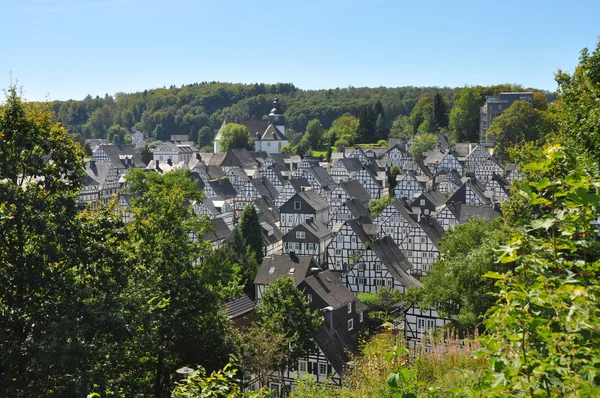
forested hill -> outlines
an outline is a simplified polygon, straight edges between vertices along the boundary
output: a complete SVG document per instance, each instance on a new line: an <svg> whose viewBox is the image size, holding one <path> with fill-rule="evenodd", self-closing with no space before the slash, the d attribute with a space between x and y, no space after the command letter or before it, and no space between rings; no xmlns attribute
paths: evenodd
<svg viewBox="0 0 600 398"><path fill-rule="evenodd" d="M119 93L113 96L107 94L104 98L87 96L84 100L55 101L52 105L58 120L72 133L78 133L85 138L104 138L115 133L138 130L150 137L160 140L168 139L171 134L187 134L201 146L210 144L215 132L225 118L233 120L261 119L269 113L274 97L278 97L284 110L288 127L297 132L304 132L308 121L318 118L326 129L334 120L347 112L358 117L362 107L379 99L383 106L387 127L400 115L409 115L419 98L439 93L448 98L451 106L460 88L416 87L340 88L324 90L302 90L289 83L265 84L241 84L205 82L176 87L153 89L131 94ZM523 90L522 86L508 85L498 85L489 87L479 87L482 96L509 90ZM555 93L544 93L550 102L555 98Z"/></svg>

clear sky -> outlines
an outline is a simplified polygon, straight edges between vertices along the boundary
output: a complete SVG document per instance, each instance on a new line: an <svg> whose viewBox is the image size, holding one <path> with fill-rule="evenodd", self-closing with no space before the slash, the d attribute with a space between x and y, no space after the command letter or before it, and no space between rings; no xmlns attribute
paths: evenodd
<svg viewBox="0 0 600 398"><path fill-rule="evenodd" d="M30 100L82 98L89 93L93 96L205 81L292 83L302 89L371 86L454 86L511 83L548 90L555 90L554 74L558 68L572 71L582 47L594 48L600 33L600 0L538 1L519 0L439 1L274 0L270 1L142 0L0 0L0 87L8 86L11 74L25 90L25 97Z"/></svg>

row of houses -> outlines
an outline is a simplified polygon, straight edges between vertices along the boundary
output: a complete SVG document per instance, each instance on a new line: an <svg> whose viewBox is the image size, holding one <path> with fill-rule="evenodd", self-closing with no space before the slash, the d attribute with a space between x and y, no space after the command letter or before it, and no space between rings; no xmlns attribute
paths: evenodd
<svg viewBox="0 0 600 398"><path fill-rule="evenodd" d="M105 202L118 196L120 206L127 207L128 198L120 193L126 171L138 167L150 172L164 173L178 169L185 169L206 195L203 201L189 204L199 214L210 220L215 229L204 236L216 248L223 244L245 207L252 204L259 215L265 257L254 283L254 294L246 295L227 304L228 314L238 327L247 327L252 320L252 311L267 286L280 276L292 276L314 310L323 313L324 321L315 340L319 349L282 375L273 373L271 382L274 389L293 388L296 378L310 375L318 381L328 380L339 385L357 350L357 339L367 321L366 307L355 296L362 292L375 292L385 286L401 291L421 285L420 279L430 270L439 253L439 245L446 231L475 217L495 218L501 215L499 205L509 197L512 181L519 178L517 168L502 166L484 146L473 146L462 152L449 150L441 138L440 144L418 161L411 159L407 149L411 142L391 142L388 148L357 148L333 154L331 162L288 154L234 149L226 153L196 153L179 161L155 159L145 166L134 150L128 146L107 145L99 146L86 167L87 176L80 198L83 203ZM421 311L415 308L401 308L396 323L411 343L420 340L425 333L450 321L439 318L434 310ZM372 216L368 209L369 202L390 194L395 198L378 214ZM389 187L389 175L394 166L400 171L393 188Z"/></svg>

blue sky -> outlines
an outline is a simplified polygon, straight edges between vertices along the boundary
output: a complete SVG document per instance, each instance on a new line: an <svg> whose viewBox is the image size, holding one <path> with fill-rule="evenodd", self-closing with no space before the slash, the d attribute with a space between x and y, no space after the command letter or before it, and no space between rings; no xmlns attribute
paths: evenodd
<svg viewBox="0 0 600 398"><path fill-rule="evenodd" d="M204 81L257 82L291 82L303 89L357 86L441 86L486 85L509 82L549 90L555 90L554 74L558 68L572 70L583 47L594 48L600 33L600 0L545 1L509 0L447 1L352 1L302 1L75 0L0 0L0 30L3 40L0 49L0 87L8 86L11 74L25 90L25 97L30 100L82 98L89 93L95 96Z"/></svg>

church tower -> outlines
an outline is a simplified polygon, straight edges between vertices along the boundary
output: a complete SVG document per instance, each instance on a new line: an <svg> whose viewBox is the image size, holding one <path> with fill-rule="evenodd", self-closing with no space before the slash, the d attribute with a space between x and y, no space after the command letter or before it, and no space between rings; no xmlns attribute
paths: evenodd
<svg viewBox="0 0 600 398"><path fill-rule="evenodd" d="M269 123L273 125L284 135L285 123L285 118L281 110L281 106L277 97L273 102L273 108L268 116L269 118Z"/></svg>

